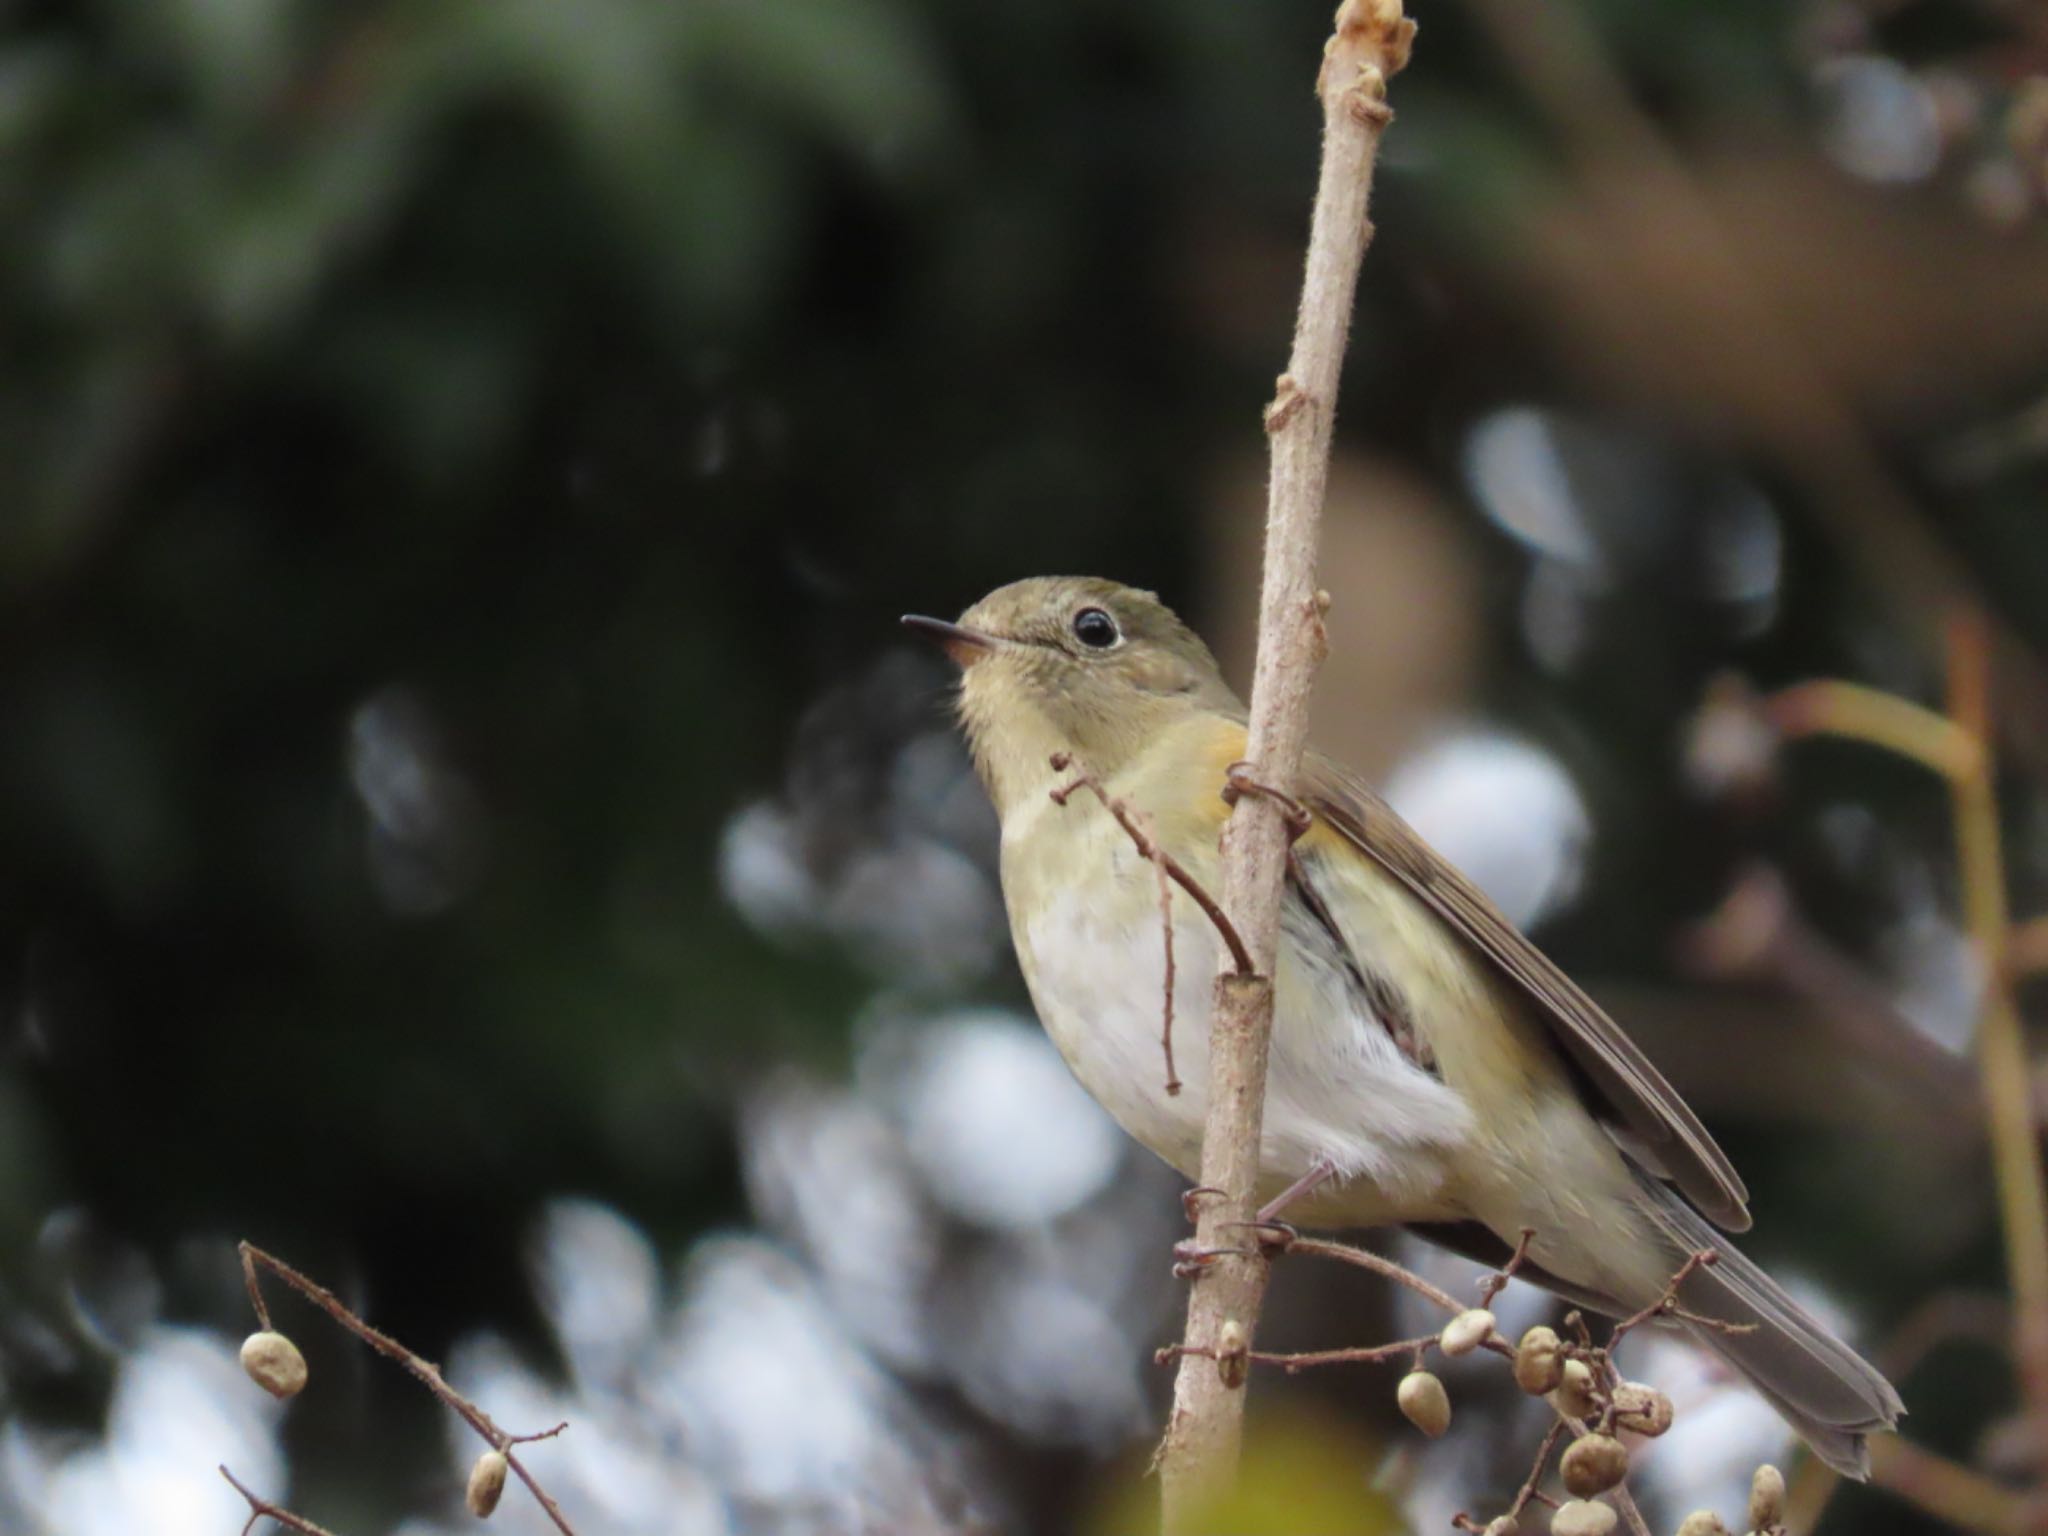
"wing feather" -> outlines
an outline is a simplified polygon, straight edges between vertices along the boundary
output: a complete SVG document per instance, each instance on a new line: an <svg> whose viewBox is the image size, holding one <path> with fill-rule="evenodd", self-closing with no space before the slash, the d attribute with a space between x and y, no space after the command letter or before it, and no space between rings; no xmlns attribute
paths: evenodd
<svg viewBox="0 0 2048 1536"><path fill-rule="evenodd" d="M1308 807L1394 877L1520 991L1632 1137L1618 1138L1625 1149L1639 1140L1645 1171L1670 1180L1706 1217L1727 1231L1748 1230L1747 1191L1737 1172L1692 1111L1634 1043L1585 992L1526 938L1478 888L1435 852L1373 792L1336 764L1313 754L1303 768Z"/></svg>

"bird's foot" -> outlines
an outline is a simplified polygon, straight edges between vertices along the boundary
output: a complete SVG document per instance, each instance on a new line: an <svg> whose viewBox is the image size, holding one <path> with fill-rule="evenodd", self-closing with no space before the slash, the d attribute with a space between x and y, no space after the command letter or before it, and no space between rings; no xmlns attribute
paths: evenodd
<svg viewBox="0 0 2048 1536"><path fill-rule="evenodd" d="M1186 1219L1191 1224L1198 1222L1201 1212L1201 1202L1206 1199L1223 1197L1226 1192L1217 1186L1198 1185L1185 1190L1180 1197Z"/></svg>
<svg viewBox="0 0 2048 1536"><path fill-rule="evenodd" d="M1270 1257L1286 1252L1300 1237L1299 1231L1291 1223L1261 1215L1245 1222L1226 1224L1232 1228L1250 1231L1254 1234L1262 1252Z"/></svg>
<svg viewBox="0 0 2048 1536"><path fill-rule="evenodd" d="M1275 1219L1283 1212L1328 1181L1336 1176L1336 1165L1327 1157L1318 1157L1305 1172L1274 1197L1259 1208L1251 1222L1257 1226L1286 1226Z"/></svg>
<svg viewBox="0 0 2048 1536"><path fill-rule="evenodd" d="M1302 802L1291 795L1252 776L1249 763L1240 760L1225 770L1225 784L1221 794L1226 804L1233 807L1243 794L1255 794L1271 800L1280 808L1288 831L1290 843L1297 841L1313 826L1313 815Z"/></svg>
<svg viewBox="0 0 2048 1536"><path fill-rule="evenodd" d="M1205 1246L1192 1239L1184 1239L1173 1246L1174 1263L1172 1272L1177 1279L1188 1279L1198 1277L1223 1258L1231 1256L1260 1257L1260 1250L1252 1248Z"/></svg>

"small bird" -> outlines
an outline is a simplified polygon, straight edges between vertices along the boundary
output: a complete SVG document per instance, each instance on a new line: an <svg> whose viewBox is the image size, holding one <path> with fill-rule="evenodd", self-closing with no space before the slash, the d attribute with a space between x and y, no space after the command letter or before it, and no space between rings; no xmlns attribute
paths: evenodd
<svg viewBox="0 0 2048 1536"><path fill-rule="evenodd" d="M1475 887L1346 769L1311 752L1292 792L1313 819L1293 847L1283 908L1258 1195L1308 1226L1401 1226L1482 1262L1501 1263L1525 1230L1533 1233L1522 1274L1575 1303L1617 1317L1654 1303L1692 1253L1713 1248L1718 1262L1692 1272L1679 1295L1685 1309L1748 1331L1686 1325L1760 1390L1827 1464L1853 1477L1867 1475L1866 1434L1893 1427L1903 1407L1891 1384L1715 1233L1748 1229L1745 1185L1699 1121L1622 1030ZM1179 1084L1170 1089L1161 1033L1166 969L1156 869L1104 808L1052 795L1084 771L1208 892L1219 891L1225 777L1245 755L1245 712L1202 640L1153 595L1098 578L1052 577L1019 581L989 594L953 623L910 615L903 623L938 640L962 670L959 709L977 770L1001 818L1001 879L1014 945L1038 1015L1075 1076L1129 1134L1190 1179L1197 1176L1206 1108L1208 1023L1220 936L1192 899L1171 891Z"/></svg>

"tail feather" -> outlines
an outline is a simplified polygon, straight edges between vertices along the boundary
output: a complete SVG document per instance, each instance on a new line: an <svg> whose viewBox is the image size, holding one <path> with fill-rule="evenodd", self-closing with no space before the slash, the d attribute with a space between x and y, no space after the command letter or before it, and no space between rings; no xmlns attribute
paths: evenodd
<svg viewBox="0 0 2048 1536"><path fill-rule="evenodd" d="M1904 1409L1896 1389L1872 1366L1834 1336L1670 1190L1661 1185L1645 1185L1645 1210L1671 1243L1675 1266L1687 1254L1711 1247L1717 1254L1716 1264L1693 1272L1679 1296L1686 1309L1723 1322L1755 1325L1751 1331L1732 1333L1692 1326L1695 1337L1731 1364L1772 1403L1824 1462L1845 1475L1861 1479L1868 1475L1867 1433L1893 1428Z"/></svg>

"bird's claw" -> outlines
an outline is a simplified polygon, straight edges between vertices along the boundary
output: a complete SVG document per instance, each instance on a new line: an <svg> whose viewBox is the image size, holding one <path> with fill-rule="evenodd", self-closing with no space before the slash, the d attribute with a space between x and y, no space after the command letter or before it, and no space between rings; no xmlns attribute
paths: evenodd
<svg viewBox="0 0 2048 1536"><path fill-rule="evenodd" d="M1199 1276L1221 1259L1230 1256L1259 1257L1258 1251L1253 1249L1204 1246L1189 1238L1175 1244L1172 1251L1174 1256L1173 1275L1181 1280Z"/></svg>
<svg viewBox="0 0 2048 1536"><path fill-rule="evenodd" d="M1206 1198L1219 1198L1227 1193L1218 1186L1198 1185L1185 1190L1180 1197L1186 1219L1191 1224L1198 1222L1201 1213L1200 1202Z"/></svg>
<svg viewBox="0 0 2048 1536"><path fill-rule="evenodd" d="M1251 776L1249 762L1238 761L1225 770L1225 784L1221 794L1225 804L1234 807L1240 797L1247 793L1262 796L1274 802L1280 809L1288 831L1290 843L1298 840L1309 831L1313 824L1313 815L1300 800Z"/></svg>
<svg viewBox="0 0 2048 1536"><path fill-rule="evenodd" d="M1284 1253L1300 1236L1299 1230L1290 1223L1271 1217L1260 1216L1247 1221L1227 1223L1232 1228L1248 1230L1255 1234L1262 1249L1272 1253Z"/></svg>

